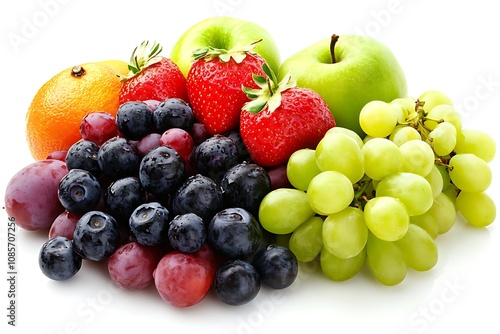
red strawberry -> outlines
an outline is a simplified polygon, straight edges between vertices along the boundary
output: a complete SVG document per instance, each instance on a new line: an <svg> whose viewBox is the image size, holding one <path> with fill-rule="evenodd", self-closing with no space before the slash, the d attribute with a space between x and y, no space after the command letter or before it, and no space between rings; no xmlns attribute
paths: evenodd
<svg viewBox="0 0 500 334"><path fill-rule="evenodd" d="M303 148L309 148L314 149L327 131L335 125L335 121L325 101L315 91L298 87L288 74L279 84L275 75L265 63L263 69L268 77L254 76L255 82L262 88L258 90L244 87L243 89L253 101L246 103L241 113L240 120L240 131L242 139L251 157L255 163L268 167L275 166L286 163L292 153Z"/></svg>
<svg viewBox="0 0 500 334"><path fill-rule="evenodd" d="M168 98L179 98L187 102L188 100L186 84L186 80L179 68L172 60L158 55L163 50L159 44L155 43L151 46L147 40L138 47L136 47L131 57L129 67L130 71L129 75L121 76L123 83L119 96L119 104L129 101L136 101L155 100L162 101Z"/></svg>
<svg viewBox="0 0 500 334"><path fill-rule="evenodd" d="M217 49L210 47L194 51L194 62L187 76L188 97L195 116L205 127L209 134L222 134L238 128L241 109L249 99L241 89L242 85L250 87L257 88L252 79L252 73L263 74L262 69L264 59L260 56L251 52L255 42L250 47L232 50Z"/></svg>

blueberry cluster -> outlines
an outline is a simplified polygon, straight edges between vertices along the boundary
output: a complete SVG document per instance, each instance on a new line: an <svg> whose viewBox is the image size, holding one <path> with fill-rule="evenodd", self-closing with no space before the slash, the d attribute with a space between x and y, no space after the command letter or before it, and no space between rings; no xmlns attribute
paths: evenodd
<svg viewBox="0 0 500 334"><path fill-rule="evenodd" d="M252 300L259 291L261 281L274 288L285 288L294 281L298 269L296 257L286 248L274 245L260 225L258 215L260 202L272 189L272 182L267 170L251 161L238 132L209 136L195 119L189 105L178 99L168 99L162 102L127 102L120 106L114 123L119 134L101 142L92 140L92 129L96 138L100 135L97 122L93 130L87 123L85 135L68 150L65 158L68 172L59 184L58 197L66 212L77 214L79 218L71 236L54 236L45 243L40 252L40 267L48 277L58 280L68 279L78 272L83 260L102 261L107 259L128 242L161 250L162 254L174 251L191 254L197 252L206 244L217 254L220 265L213 278L213 287L218 297L227 304L240 305ZM186 147L190 147L188 155L178 153L185 152ZM172 138L174 132L183 135Z"/></svg>

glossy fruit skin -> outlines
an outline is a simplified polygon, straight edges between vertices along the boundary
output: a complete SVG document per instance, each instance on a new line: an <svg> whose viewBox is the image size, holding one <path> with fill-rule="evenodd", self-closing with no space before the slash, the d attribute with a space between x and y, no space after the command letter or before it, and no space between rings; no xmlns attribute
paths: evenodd
<svg viewBox="0 0 500 334"><path fill-rule="evenodd" d="M264 27L252 22L231 17L223 16L216 16L201 21L195 24L184 32L174 45L170 55L171 59L178 65L182 72L186 77L193 63L192 60L193 50L211 46L228 50L236 48L245 47L261 39L263 40L255 46L254 51L261 56L268 62L276 74L281 63L279 49L270 33Z"/></svg>
<svg viewBox="0 0 500 334"><path fill-rule="evenodd" d="M74 144L68 149L65 160L68 169L82 169L88 171L97 177L101 173L99 165L97 158L99 147L96 143L89 141L84 140L80 140Z"/></svg>
<svg viewBox="0 0 500 334"><path fill-rule="evenodd" d="M166 146L160 146L153 149L142 158L139 168L139 178L142 184L147 191L157 196L164 197L174 193L187 177L187 169L183 159L173 148Z"/></svg>
<svg viewBox="0 0 500 334"><path fill-rule="evenodd" d="M99 202L101 198L101 187L98 179L89 172L82 169L72 169L60 181L57 194L60 202L67 211L77 213L84 213L93 210Z"/></svg>
<svg viewBox="0 0 500 334"><path fill-rule="evenodd" d="M54 238L58 236L64 237L70 240L74 239L73 238L74 230L78 221L83 215L70 212L65 211L60 214L53 222L49 229L48 238L50 239Z"/></svg>
<svg viewBox="0 0 500 334"><path fill-rule="evenodd" d="M187 163L189 162L189 158L191 154L194 149L194 143L193 139L190 134L186 131L182 129L178 128L172 128L167 130L161 135L160 140L160 145L164 146L168 146L174 149L183 159Z"/></svg>
<svg viewBox="0 0 500 334"><path fill-rule="evenodd" d="M147 193L137 177L130 176L113 181L108 187L104 195L104 202L106 210L110 214L120 223L128 224L128 221L130 216L136 207L146 202L147 198Z"/></svg>
<svg viewBox="0 0 500 334"><path fill-rule="evenodd" d="M126 177L138 175L137 174L141 160L136 148L127 139L119 137L114 137L105 142L100 148L98 152L98 160L99 166L103 174L111 180L115 180Z"/></svg>
<svg viewBox="0 0 500 334"><path fill-rule="evenodd" d="M208 225L213 215L222 209L224 204L222 190L213 180L205 176L198 174L190 176L179 188L174 194L172 198L172 204L173 214L177 215L189 213L194 213L203 219L206 225Z"/></svg>
<svg viewBox="0 0 500 334"><path fill-rule="evenodd" d="M168 98L179 98L187 102L188 100L186 85L186 81L178 66L169 58L161 57L161 61L149 66L134 76L124 81L119 93L119 103L122 104L128 101L136 101L155 100L162 101Z"/></svg>
<svg viewBox="0 0 500 334"><path fill-rule="evenodd" d="M252 74L263 75L262 64L265 62L263 58L255 54L247 53L244 59L238 64L232 57L227 61L223 61L218 57L210 58L209 56L196 60L192 65L187 77L187 85L189 100L194 112L196 119L204 124L209 134L223 134L238 128L241 109L249 99L241 88L243 84L244 87L258 88L252 78Z"/></svg>
<svg viewBox="0 0 500 334"><path fill-rule="evenodd" d="M184 308L194 306L203 300L208 293L212 284L213 276L215 272L214 265L205 255L201 255L197 253L188 254L176 251L172 251L163 256L153 274L156 288L162 299L174 307Z"/></svg>
<svg viewBox="0 0 500 334"><path fill-rule="evenodd" d="M218 269L214 278L214 289L217 297L226 304L237 306L248 303L256 297L260 290L260 279L257 270L249 263L245 261L236 259L237 260L230 260L225 263Z"/></svg>
<svg viewBox="0 0 500 334"><path fill-rule="evenodd" d="M74 143L80 139L79 129L82 118L87 114L96 110L108 112L115 116L119 105L118 96L122 85L114 70L99 63L87 63L65 69L54 76L43 85L35 95L28 109L26 116L26 137L28 146L34 159L39 160L44 159L51 152L57 150L67 150Z"/></svg>
<svg viewBox="0 0 500 334"><path fill-rule="evenodd" d="M359 112L366 103L373 100L380 100L389 102L396 98L407 96L407 84L403 70L391 50L380 42L368 36L354 35L340 35L335 45L335 63L332 63L332 58L330 50L331 39L328 38L317 42L296 53L284 61L280 67L278 75L280 79L289 73L296 80L299 87L313 89L325 100L335 118L337 125L348 128L358 133L361 137L365 136L359 124Z"/></svg>
<svg viewBox="0 0 500 334"><path fill-rule="evenodd" d="M158 246L166 243L168 239L168 232L170 216L170 211L158 202L151 202L139 205L131 214L129 220L129 226L132 237L140 244L146 246Z"/></svg>
<svg viewBox="0 0 500 334"><path fill-rule="evenodd" d="M296 88L289 88L281 93L281 105L270 114L267 106L258 113L242 112L240 120L240 132L243 140L254 162L264 167L271 167L286 163L293 152L303 148L315 148L326 132L336 124L334 119L325 102L319 95L310 89Z"/></svg>
<svg viewBox="0 0 500 334"><path fill-rule="evenodd" d="M239 207L249 211L254 217L258 216L258 214L260 203L265 196L272 190L270 177L265 169L257 164L244 162L234 166L226 172L221 182L221 189L222 187L225 202L227 207Z"/></svg>
<svg viewBox="0 0 500 334"><path fill-rule="evenodd" d="M224 175L228 170L239 162L238 149L234 141L223 135L218 134L208 138L202 143L196 147L193 156L196 168L199 173L212 179L219 183L222 179Z"/></svg>
<svg viewBox="0 0 500 334"><path fill-rule="evenodd" d="M174 249L184 253L193 253L197 251L205 244L207 237L207 233L205 224L202 218L192 213L188 213L186 214L178 215L170 221L168 229L168 237L170 244Z"/></svg>
<svg viewBox="0 0 500 334"><path fill-rule="evenodd" d="M52 280L61 281L69 279L78 273L82 265L82 257L75 252L72 241L66 238L58 236L58 237L52 238L46 241L42 246L39 253L39 265L43 274Z"/></svg>
<svg viewBox="0 0 500 334"><path fill-rule="evenodd" d="M159 103L153 114L154 126L159 133L162 133L171 128L179 128L189 132L193 126L196 119L191 106L186 102L178 98L169 98Z"/></svg>
<svg viewBox="0 0 500 334"><path fill-rule="evenodd" d="M91 141L100 146L106 141L116 136L119 134L117 125L116 124L116 120L114 115L110 113L106 112L91 112L84 117L81 121L79 131L82 139L85 140Z"/></svg>
<svg viewBox="0 0 500 334"><path fill-rule="evenodd" d="M93 261L101 261L112 255L119 246L120 238L120 234L118 225L115 219L109 214L99 211L89 211L82 216L78 221L74 232L73 241L75 250L82 258Z"/></svg>
<svg viewBox="0 0 500 334"><path fill-rule="evenodd" d="M230 259L245 259L254 254L257 250L262 239L262 230L260 225L256 218L247 211L240 208L228 208L220 211L213 217L209 224L207 229L208 233L208 242L214 249Z"/></svg>
<svg viewBox="0 0 500 334"><path fill-rule="evenodd" d="M145 103L138 101L129 101L121 104L117 112L116 119L116 123L120 132L126 138L130 140L139 140L151 132L153 125L153 110Z"/></svg>
<svg viewBox="0 0 500 334"><path fill-rule="evenodd" d="M128 290L137 290L144 289L154 283L153 274L160 259L160 254L158 250L154 248L141 245L134 241L131 241L119 247L108 259L108 271L113 282L121 288Z"/></svg>
<svg viewBox="0 0 500 334"><path fill-rule="evenodd" d="M252 262L260 276L262 282L268 286L275 289L283 289L289 287L296 279L298 272L298 262L296 256L286 247L273 244L267 247L267 248L259 250L255 255Z"/></svg>
<svg viewBox="0 0 500 334"><path fill-rule="evenodd" d="M69 172L64 162L57 160L41 160L32 163L24 167L11 177L6 187L5 194L5 209L7 214L15 220L17 226L30 231L39 230L49 228L54 220L64 209L58 199L57 192L60 180Z"/></svg>

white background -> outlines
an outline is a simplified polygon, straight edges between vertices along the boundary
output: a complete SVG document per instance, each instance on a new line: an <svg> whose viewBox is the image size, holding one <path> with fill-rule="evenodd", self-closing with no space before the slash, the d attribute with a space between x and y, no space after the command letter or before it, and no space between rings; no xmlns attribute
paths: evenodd
<svg viewBox="0 0 500 334"><path fill-rule="evenodd" d="M497 115L500 107L500 75L498 39L500 24L494 1L367 0L363 1L252 1L248 0L162 1L99 1L25 0L6 2L1 10L0 97L2 170L0 188L2 199L7 182L14 173L32 161L24 140L24 115L32 98L40 86L56 73L75 64L108 59L128 60L130 51L143 40L158 40L164 47L163 54L168 56L175 41L189 27L202 19L218 15L227 15L258 22L273 35L280 49L283 60L295 52L332 34L360 33L372 36L387 44L394 52L406 72L410 95L415 96L428 89L439 89L451 96L462 112L465 127L482 129L493 135L499 143ZM106 331L134 333L235 333L309 332L318 328L335 333L374 333L395 334L472 332L477 333L500 333L498 301L500 297L500 234L498 221L486 229L472 229L459 220L450 232L438 238L440 256L437 266L427 273L410 272L403 283L395 287L385 287L377 283L366 270L345 283L334 283L308 268L302 268L299 278L290 289L273 292L264 288L254 302L238 307L225 306L211 295L199 305L188 309L176 309L163 302L153 288L137 292L120 291L114 288L102 267L85 263L80 273L71 280L63 283L48 280L39 270L37 260L39 250L47 234L22 231L17 232L18 295L17 300L17 328L7 326L6 244L7 216L2 209L0 229L0 307L1 331L31 333L102 333ZM489 192L498 203L498 158L491 164L495 177ZM23 37L25 43L15 46L8 37ZM25 26L30 23L38 26L27 35Z"/></svg>

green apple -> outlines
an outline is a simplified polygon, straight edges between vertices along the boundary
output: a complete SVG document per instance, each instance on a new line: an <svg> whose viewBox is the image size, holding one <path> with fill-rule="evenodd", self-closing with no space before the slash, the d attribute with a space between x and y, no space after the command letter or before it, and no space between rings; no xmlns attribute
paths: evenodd
<svg viewBox="0 0 500 334"><path fill-rule="evenodd" d="M407 85L404 73L396 58L390 49L380 42L370 37L358 35L347 35L341 36L333 35L332 38L320 41L300 51L284 61L279 70L279 77L283 78L289 72L296 81L298 86L313 89L326 101L336 121L337 126L345 127L354 131L363 137L365 135L359 124L359 114L363 106L371 100L380 100L388 102L407 95Z"/></svg>
<svg viewBox="0 0 500 334"><path fill-rule="evenodd" d="M277 73L281 62L279 50L274 40L268 32L261 26L255 23L231 17L218 16L206 19L197 23L184 32L175 44L172 49L170 57L172 61L176 63L186 77L192 64L193 51L207 47L211 47L228 50L246 47L257 41L261 40L255 47L253 51L263 57L276 74Z"/></svg>

